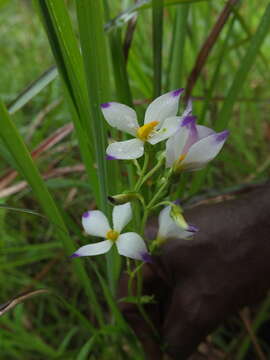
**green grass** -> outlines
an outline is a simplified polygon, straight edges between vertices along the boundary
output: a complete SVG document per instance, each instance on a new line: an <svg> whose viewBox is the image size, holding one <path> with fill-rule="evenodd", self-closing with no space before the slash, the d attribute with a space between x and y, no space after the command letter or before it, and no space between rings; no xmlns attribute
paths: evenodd
<svg viewBox="0 0 270 360"><path fill-rule="evenodd" d="M185 87L201 47L215 23L224 3L212 1L163 1L163 18L160 8L162 2L154 1L154 12L150 2L138 10L136 23L126 69L122 45L125 39L130 11L117 15L133 6L133 1L104 1L104 10L100 7L92 13L87 1L79 0L77 9L74 1L33 1L14 0L0 2L0 42L2 51L0 57L0 98L2 102L0 110L0 130L1 178L15 168L18 173L0 192L25 180L31 185L0 198L0 304L29 288L50 288L54 294L32 298L0 318L1 359L19 359L144 359L141 349L117 310L114 293L121 263L119 257L112 253L105 266L104 257L72 261L68 256L74 249L90 241L82 232L80 220L82 213L97 204L106 211L111 209L105 200L108 193L118 192L137 179L135 174L123 164L108 166L104 159L104 145L108 130L99 110L99 103L112 100L134 105L141 121L147 104L153 96L178 87ZM269 155L270 127L268 112L270 93L268 84L270 47L269 26L269 1L261 0L259 4L243 2L231 16L214 45L192 92L194 99L194 114L198 116L198 122L218 129L229 128L231 135L222 153L204 172L189 175L186 180L186 187L178 190L184 197L210 190L220 191L251 180L255 181L269 177L270 160ZM225 352L233 351L239 359L248 359L247 353L252 346L248 338L239 338L244 325L234 318L238 322L239 332L229 334L230 341L224 340L227 329L222 326L214 335L214 342ZM75 130L33 161L28 154L55 131L73 121ZM269 297L258 310L255 324L257 330L263 325L269 314ZM62 176L42 179L42 175L70 166L70 172ZM38 78L53 65L57 66L59 75L53 79ZM25 95L9 117L6 108L21 94ZM83 163L86 170L76 171L71 167ZM236 351L233 347L234 338L242 340ZM19 212L15 209L26 209L39 213ZM107 32L102 31L102 23L108 23ZM265 346L266 355L270 357L270 350ZM36 86L27 87L38 79ZM108 21L117 17L117 21Z"/></svg>

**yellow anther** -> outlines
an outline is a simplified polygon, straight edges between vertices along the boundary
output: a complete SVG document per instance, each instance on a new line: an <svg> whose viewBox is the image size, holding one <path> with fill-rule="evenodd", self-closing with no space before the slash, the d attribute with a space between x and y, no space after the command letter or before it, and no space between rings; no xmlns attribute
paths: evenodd
<svg viewBox="0 0 270 360"><path fill-rule="evenodd" d="M140 140L145 141L147 140L150 134L158 123L158 121L152 121L140 127L137 131L137 136Z"/></svg>
<svg viewBox="0 0 270 360"><path fill-rule="evenodd" d="M173 167L173 171L176 173L180 172L183 168L182 161L186 158L186 154L181 154L178 158L174 163Z"/></svg>
<svg viewBox="0 0 270 360"><path fill-rule="evenodd" d="M178 161L180 162L185 159L186 155L187 154L183 154L179 156Z"/></svg>
<svg viewBox="0 0 270 360"><path fill-rule="evenodd" d="M109 230L106 235L106 237L107 239L112 241L116 241L119 236L119 233L117 231L113 230Z"/></svg>

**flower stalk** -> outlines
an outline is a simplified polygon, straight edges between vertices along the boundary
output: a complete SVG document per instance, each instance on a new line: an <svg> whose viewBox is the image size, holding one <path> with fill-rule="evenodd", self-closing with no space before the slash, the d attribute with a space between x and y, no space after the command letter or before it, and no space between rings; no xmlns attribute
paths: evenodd
<svg viewBox="0 0 270 360"><path fill-rule="evenodd" d="M129 276L128 287L129 296L134 297L133 281L136 280L135 295L138 308L146 322L150 322L142 304L142 267L144 262L153 263L152 255L161 250L162 245L171 238L188 240L192 240L198 230L195 225L188 223L185 219L182 207L171 200L169 191L174 184L176 177L183 172L196 171L205 166L220 152L228 136L228 130L217 133L213 130L204 126L198 125L196 117L192 115L192 104L189 100L187 107L181 116L177 116L179 99L184 89L178 89L160 96L149 105L146 111L143 125L139 126L135 110L126 105L113 102L102 103L101 109L105 119L110 126L132 135L133 139L122 141L116 141L109 144L106 151L108 160L131 160L130 164L134 166L137 174L137 181L128 189L119 194L108 197L109 202L114 205L112 212L112 226L105 215L97 209L83 213L82 224L86 233L93 236L102 237L102 241L83 246L74 253L72 257L100 255L109 252L111 248L115 247L120 255L127 257L127 272ZM166 206L160 211L158 219L159 225L157 233L152 242L145 241L147 218L160 206ZM123 234L123 229L130 224L134 214L132 210L131 202L138 210L140 226L135 221L135 228ZM166 143L162 150L150 159L151 147L166 140ZM149 199L145 190L145 184L153 189L153 196ZM135 260L135 267L130 263ZM154 327L149 324L154 332ZM144 157L142 161L137 159Z"/></svg>

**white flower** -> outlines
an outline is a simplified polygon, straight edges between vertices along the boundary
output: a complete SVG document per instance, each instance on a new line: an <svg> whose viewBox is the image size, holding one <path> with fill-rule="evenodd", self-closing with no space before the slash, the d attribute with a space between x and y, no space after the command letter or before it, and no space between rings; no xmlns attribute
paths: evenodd
<svg viewBox="0 0 270 360"><path fill-rule="evenodd" d="M136 112L131 108L123 104L112 102L105 103L101 105L101 109L107 122L112 126L135 137L135 139L125 141L115 142L109 145L106 151L109 159L135 159L141 157L144 152L144 145L146 141L153 145L168 138L178 130L180 121L180 117L176 117L179 99L184 89L178 89L165 94L155 99L148 107L145 114L144 125L140 127L137 120Z"/></svg>
<svg viewBox="0 0 270 360"><path fill-rule="evenodd" d="M113 228L110 227L107 217L99 210L88 211L82 215L82 224L85 232L91 235L105 238L106 240L93 244L83 246L76 251L71 257L90 256L107 253L111 248L115 244L120 255L123 255L130 258L141 260L146 260L148 256L148 252L145 244L141 236L136 233L132 232L121 234L121 232L125 226L129 223L132 217L132 211L130 203L127 203L122 205L114 206L112 215L113 219Z"/></svg>
<svg viewBox="0 0 270 360"><path fill-rule="evenodd" d="M159 225L159 228L157 236L157 241L162 242L169 238L187 239L191 238L198 229L193 225L188 224L186 229L181 227L178 225L176 223L172 218L170 214L171 210L171 206L167 206L160 212L158 221Z"/></svg>
<svg viewBox="0 0 270 360"><path fill-rule="evenodd" d="M196 117L189 115L182 118L180 129L166 142L166 167L173 167L174 171L193 171L201 169L219 153L223 146L229 134L227 130L217 133L213 130L207 127L199 125L196 125Z"/></svg>

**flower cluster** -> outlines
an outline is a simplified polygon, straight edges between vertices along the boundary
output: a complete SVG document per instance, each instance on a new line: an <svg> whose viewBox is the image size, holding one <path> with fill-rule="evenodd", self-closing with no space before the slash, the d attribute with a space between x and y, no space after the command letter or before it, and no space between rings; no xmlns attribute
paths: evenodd
<svg viewBox="0 0 270 360"><path fill-rule="evenodd" d="M132 219L132 210L130 201L140 200L144 208L143 221L144 226L150 211L158 206L167 205L159 214L159 229L157 235L150 248L154 249L169 238L190 239L198 229L193 225L187 224L183 216L181 207L167 200L160 201L166 189L169 190L171 175L187 171L194 171L202 168L220 152L229 134L227 130L217 133L210 128L196 124L196 117L192 115L192 104L190 100L182 116L177 116L180 97L184 90L179 89L164 94L153 101L146 110L143 125L139 125L135 111L126 105L115 102L109 102L101 105L101 109L105 119L109 125L134 137L134 139L112 142L106 149L107 159L112 160L120 159L127 160L134 160L142 157L147 150L145 143L154 145L167 139L164 153L157 165L147 171L146 165L139 172L139 179L135 189L110 198L122 205L115 205L112 212L112 220L113 226L110 226L108 219L100 210L89 211L83 214L82 223L85 233L106 239L97 243L86 245L80 248L72 255L73 257L99 255L108 252L115 245L120 255L139 260L149 261L150 256L142 236L134 232L121 233ZM165 181L150 202L146 206L142 195L139 191L149 175L160 169L163 164Z"/></svg>

